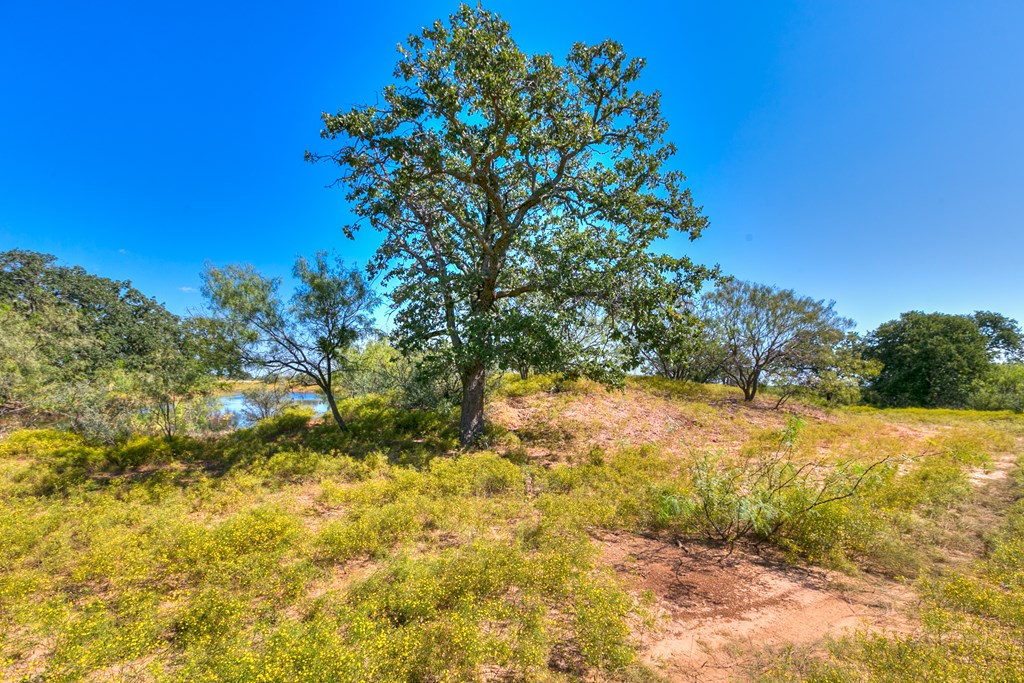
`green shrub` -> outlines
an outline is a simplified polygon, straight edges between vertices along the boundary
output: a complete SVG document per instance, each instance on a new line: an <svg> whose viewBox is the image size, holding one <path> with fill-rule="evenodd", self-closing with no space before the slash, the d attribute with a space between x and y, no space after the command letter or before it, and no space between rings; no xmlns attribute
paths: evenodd
<svg viewBox="0 0 1024 683"><path fill-rule="evenodd" d="M661 490L654 504L656 526L728 544L745 538L769 541L798 556L839 566L847 566L850 553L866 552L871 538L880 531L878 512L864 503L892 485L897 469L896 463L886 458L865 464L855 461L828 463L795 459L794 454L804 425L801 420L791 418L785 428L762 435L743 451L748 454L737 461L716 453L699 457L690 467L688 487Z"/></svg>
<svg viewBox="0 0 1024 683"><path fill-rule="evenodd" d="M187 648L196 646L205 647L216 645L216 641L237 632L242 622L250 611L247 605L240 600L230 597L220 590L209 589L194 597L178 614L174 622L174 638L180 646Z"/></svg>
<svg viewBox="0 0 1024 683"><path fill-rule="evenodd" d="M304 431L314 414L311 409L294 407L285 409L278 415L262 420L251 428L252 432L262 440L267 440Z"/></svg>
<svg viewBox="0 0 1024 683"><path fill-rule="evenodd" d="M15 475L10 478L10 483L15 484L19 493L29 495L47 495L66 492L88 481L92 475L103 470L108 464L107 449L89 445L77 435L51 430L21 430L13 433L0 443L0 457L25 461L24 465L14 468Z"/></svg>
<svg viewBox="0 0 1024 683"><path fill-rule="evenodd" d="M340 562L362 556L373 557L384 557L398 543L419 531L424 526L420 518L422 507L417 499L389 503L377 508L364 508L350 518L329 523L319 534L318 541L321 557L325 560Z"/></svg>
<svg viewBox="0 0 1024 683"><path fill-rule="evenodd" d="M632 600L615 585L605 580L589 582L580 588L573 599L574 625L581 654L587 665L604 669L620 669L632 663L635 658L635 651L630 640L628 619L635 606Z"/></svg>
<svg viewBox="0 0 1024 683"><path fill-rule="evenodd" d="M972 395L969 401L970 407L979 410L1024 412L1024 364L1018 363L997 363L991 364L988 374Z"/></svg>
<svg viewBox="0 0 1024 683"><path fill-rule="evenodd" d="M698 400L719 399L736 396L739 391L736 387L718 384L702 384L686 380L676 380L658 376L628 376L626 380L626 387L636 388L652 394L674 399L687 400Z"/></svg>
<svg viewBox="0 0 1024 683"><path fill-rule="evenodd" d="M145 436L137 436L130 439L125 443L109 450L107 458L108 461L120 468L135 467L145 464L165 464L172 461L174 457L174 449L171 441L161 437Z"/></svg>
<svg viewBox="0 0 1024 683"><path fill-rule="evenodd" d="M214 538L219 546L219 552L235 557L249 554L274 552L284 549L298 532L297 522L287 513L275 508L262 506L253 508L230 517L215 530Z"/></svg>
<svg viewBox="0 0 1024 683"><path fill-rule="evenodd" d="M564 646L597 665L612 669L631 659L633 653L624 617L632 608L632 601L614 585L595 580L588 553L580 553L575 544L547 544L529 546L481 541L442 554L438 559L414 561L403 557L353 591L358 611L371 617L386 633L405 632L413 641L402 643L411 654L403 657L387 656L404 675L398 680L474 680L482 663L506 668L512 678L534 678L529 674L543 668L555 646ZM545 619L546 604L572 604L571 622Z"/></svg>
<svg viewBox="0 0 1024 683"><path fill-rule="evenodd" d="M268 476L293 481L300 481L311 477L324 468L326 459L332 457L301 448L297 450L286 450L280 451L271 456L259 469Z"/></svg>
<svg viewBox="0 0 1024 683"><path fill-rule="evenodd" d="M84 446L85 442L79 435L66 431L50 429L24 429L13 432L0 441L0 457L26 457L45 456L71 449L76 449Z"/></svg>
<svg viewBox="0 0 1024 683"><path fill-rule="evenodd" d="M523 379L515 374L507 374L503 375L495 388L495 393L509 397L521 397L544 393L551 393L558 391L564 379L562 374L535 374Z"/></svg>

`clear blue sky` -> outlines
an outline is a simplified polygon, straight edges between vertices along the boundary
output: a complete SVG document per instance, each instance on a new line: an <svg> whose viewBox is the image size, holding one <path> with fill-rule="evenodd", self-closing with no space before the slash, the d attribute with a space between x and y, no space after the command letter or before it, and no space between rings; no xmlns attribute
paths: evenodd
<svg viewBox="0 0 1024 683"><path fill-rule="evenodd" d="M803 294L830 299L864 331L909 309L961 313L985 307L1024 320L1024 2L1003 2L550 2L493 1L484 5L503 14L524 50L563 56L573 41L619 40L629 53L649 60L643 86L660 89L681 169L712 224L700 241L670 245L742 278L793 288ZM371 231L350 242L340 234L346 208L340 191L325 189L333 171L301 161L305 148L321 149L319 113L372 101L391 76L397 42L455 8L450 2L102 2L35 0L0 3L0 247L45 251L104 276L129 280L179 313L200 304L198 275L204 263L250 262L272 274L286 274L294 255L334 247L351 259L365 260L377 243Z"/></svg>

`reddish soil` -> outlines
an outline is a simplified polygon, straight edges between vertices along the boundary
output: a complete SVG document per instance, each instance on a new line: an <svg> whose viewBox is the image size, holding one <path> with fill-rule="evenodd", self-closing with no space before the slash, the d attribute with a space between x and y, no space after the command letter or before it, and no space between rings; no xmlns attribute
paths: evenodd
<svg viewBox="0 0 1024 683"><path fill-rule="evenodd" d="M987 468L976 468L970 472L969 477L972 482L975 486L982 487L991 483L1002 483L1009 479L1010 473L1016 465L1016 453L1010 452L998 454L993 460L991 467Z"/></svg>
<svg viewBox="0 0 1024 683"><path fill-rule="evenodd" d="M735 453L755 431L781 428L789 412L788 406L776 412L768 403L745 404L741 401L728 399L711 402L683 401L664 398L642 390L628 389L623 392L601 392L579 395L566 394L558 395L540 394L502 399L487 407L493 420L520 437L529 455L543 461L562 461L571 455L596 445L606 449L632 445L657 444L667 452L684 454L692 451L710 449Z"/></svg>
<svg viewBox="0 0 1024 683"><path fill-rule="evenodd" d="M628 534L604 534L598 538L604 559L637 591L651 591L659 619L655 631L641 635L643 660L674 682L706 681L711 683L743 677L755 667L760 655L774 647L820 644L825 637L863 629L907 632L911 628L905 615L914 593L900 584L870 576L852 577L816 568L798 567L744 550L729 551L698 545L678 545Z"/></svg>
<svg viewBox="0 0 1024 683"><path fill-rule="evenodd" d="M628 387L624 392L613 391L584 394L539 394L498 399L488 406L491 419L520 438L527 455L541 462L564 462L594 446L610 450L624 446L657 445L663 452L685 456L704 450L735 454L758 432L782 428L790 416L797 415L812 423L837 423L836 417L823 409L796 403L788 403L775 410L775 401L759 399L750 404L736 398L714 399L675 399ZM931 427L879 423L874 439L897 439L909 446L925 441L942 431ZM820 445L822 456L832 452L835 444Z"/></svg>
<svg viewBox="0 0 1024 683"><path fill-rule="evenodd" d="M734 550L699 544L679 544L625 533L602 532L596 536L603 558L638 596L650 592L657 623L639 633L643 661L674 683L701 681L711 683L755 678L781 649L795 647L812 653L824 647L826 639L857 631L911 633L916 594L904 584L866 573L852 576L819 568L786 563L770 550L760 553L740 547ZM837 424L836 430L819 430L807 449L824 460L859 456L876 450L928 452L928 440L942 433L945 427L853 418L846 423L827 411L799 404L787 404L777 411L772 400L749 404L733 398L675 399L629 388L624 393L544 394L496 400L489 408L494 421L518 435L528 455L544 462L566 461L596 445L605 449L652 444L662 451L684 457L700 451L716 451L735 455L759 433L782 427L789 415L800 415L810 424ZM991 468L971 473L983 500L1007 489L1013 455L997 456ZM964 529L991 528L989 511L974 508L963 520ZM982 549L973 545L964 552L964 562L972 561Z"/></svg>

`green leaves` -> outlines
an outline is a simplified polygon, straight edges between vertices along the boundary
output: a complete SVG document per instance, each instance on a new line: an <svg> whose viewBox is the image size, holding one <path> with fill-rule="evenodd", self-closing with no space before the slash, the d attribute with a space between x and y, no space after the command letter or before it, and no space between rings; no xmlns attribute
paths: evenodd
<svg viewBox="0 0 1024 683"><path fill-rule="evenodd" d="M358 339L372 329L372 312L379 302L377 295L358 269L347 267L339 257L332 258L325 252L318 252L311 261L301 257L296 260L293 273L298 283L287 305L279 295L281 279L263 277L252 265L230 265L221 269L208 264L203 276L203 292L213 309L215 318L246 365L275 375L314 383L323 391L336 423L344 429L344 422L335 406L335 376L348 370L347 352Z"/></svg>
<svg viewBox="0 0 1024 683"><path fill-rule="evenodd" d="M900 319L885 323L872 333L869 339L868 357L882 363L882 370L870 387L873 400L889 406L965 407L971 395L986 374L989 366L989 342L971 317L935 313L909 312L901 315Z"/></svg>
<svg viewBox="0 0 1024 683"><path fill-rule="evenodd" d="M683 186L683 175L663 168L676 150L662 139L668 127L660 113L659 95L634 89L645 62L627 58L620 44L608 40L592 47L578 42L560 65L549 55L526 55L511 38L509 25L494 13L464 5L445 22L438 21L400 46L394 82L383 89L382 104L324 115L322 137L343 143L331 154L307 153L307 159L337 162L341 174L336 183L345 189L354 215L385 235L371 268L397 284L392 291L400 343L407 348L429 348L443 335L465 369L479 363L515 364L516 346L499 342L524 321L521 333L550 317L521 315L521 297L545 298L547 309L610 303L609 292L621 278L648 267L652 243L677 231L695 239L707 223ZM672 263L681 273L698 274L687 260Z"/></svg>
<svg viewBox="0 0 1024 683"><path fill-rule="evenodd" d="M853 321L838 315L833 309L834 302L827 302L799 296L792 291L753 283L731 280L722 283L707 299L710 306L709 317L719 351L722 373L743 390L746 401L754 398L762 381L773 378L785 385L813 385L822 372L837 360L835 350L847 337Z"/></svg>
<svg viewBox="0 0 1024 683"><path fill-rule="evenodd" d="M14 250L0 253L0 291L6 303L0 310L0 350L15 362L0 364L0 412L34 411L61 418L75 430L97 440L111 442L123 437L137 420L159 415L165 416L163 428L167 433L177 400L200 394L209 378L209 354L197 336L204 328L182 320L126 283L96 276L79 267L59 266L51 255Z"/></svg>

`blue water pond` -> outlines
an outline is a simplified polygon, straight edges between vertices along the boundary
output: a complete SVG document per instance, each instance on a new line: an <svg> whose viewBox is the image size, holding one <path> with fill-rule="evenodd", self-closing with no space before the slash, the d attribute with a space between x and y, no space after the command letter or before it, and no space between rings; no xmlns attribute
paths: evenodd
<svg viewBox="0 0 1024 683"><path fill-rule="evenodd" d="M248 426L249 422L243 416L244 398L241 393L218 397L216 408L218 412L224 413L234 416L240 426ZM308 392L289 392L288 397L288 403L310 408L317 414L326 412L330 409L322 396L316 393Z"/></svg>

